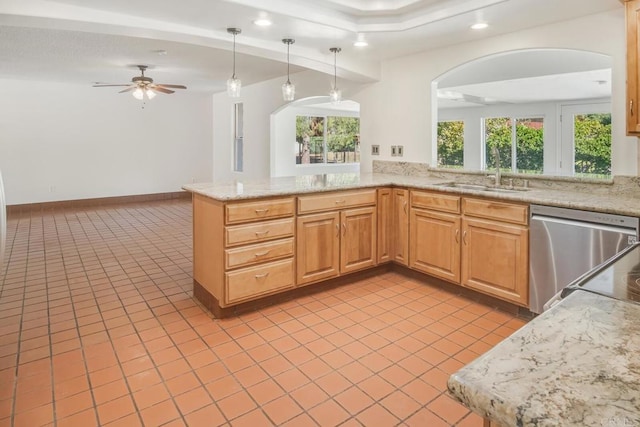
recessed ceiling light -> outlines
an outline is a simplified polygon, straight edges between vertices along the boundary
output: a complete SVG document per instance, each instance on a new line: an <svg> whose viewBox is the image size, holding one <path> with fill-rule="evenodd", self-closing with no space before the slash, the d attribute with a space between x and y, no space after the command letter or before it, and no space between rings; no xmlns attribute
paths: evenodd
<svg viewBox="0 0 640 427"><path fill-rule="evenodd" d="M264 27L272 25L272 21L267 18L259 18L255 20L254 19L253 23L258 26L262 26Z"/></svg>
<svg viewBox="0 0 640 427"><path fill-rule="evenodd" d="M368 46L368 43L364 40L358 40L353 43L353 46L358 47L364 47Z"/></svg>
<svg viewBox="0 0 640 427"><path fill-rule="evenodd" d="M471 27L471 29L478 30L486 29L489 25L488 24L483 22L478 22L480 23L473 24Z"/></svg>

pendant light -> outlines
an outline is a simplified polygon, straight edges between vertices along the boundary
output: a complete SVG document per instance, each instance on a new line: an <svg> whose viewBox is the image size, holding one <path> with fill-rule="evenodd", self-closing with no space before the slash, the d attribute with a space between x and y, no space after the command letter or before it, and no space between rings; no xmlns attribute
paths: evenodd
<svg viewBox="0 0 640 427"><path fill-rule="evenodd" d="M289 59L290 47L291 44L295 43L295 40L287 38L282 40L283 43L287 45L287 81L282 86L282 93L284 101L291 101L295 99L295 86L290 81L290 63Z"/></svg>
<svg viewBox="0 0 640 427"><path fill-rule="evenodd" d="M333 47L329 49L334 55L334 80L333 87L329 94L331 103L334 104L338 104L341 102L342 98L341 90L338 89L337 84L337 53L341 52L341 48L337 47Z"/></svg>
<svg viewBox="0 0 640 427"><path fill-rule="evenodd" d="M231 77L227 81L227 92L228 96L232 98L236 98L240 97L241 87L241 80L236 77L236 45L235 40L237 35L241 33L241 29L237 28L227 28L227 32L233 35L233 73Z"/></svg>

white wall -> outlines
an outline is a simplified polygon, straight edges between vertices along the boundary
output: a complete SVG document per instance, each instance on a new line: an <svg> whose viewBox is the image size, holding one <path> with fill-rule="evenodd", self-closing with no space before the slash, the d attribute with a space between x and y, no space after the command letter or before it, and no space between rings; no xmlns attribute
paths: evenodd
<svg viewBox="0 0 640 427"><path fill-rule="evenodd" d="M213 170L214 182L223 182L233 180L259 179L270 177L275 170L276 158L280 161L286 161L287 153L279 153L274 139L272 148L271 115L287 103L282 100L281 89L284 78L279 78L243 87L239 99L230 99L225 92L213 95L213 138L214 142L213 157ZM291 75L291 80L296 86L296 100L309 97L327 95L331 89L332 77L312 70ZM244 172L233 172L233 153L232 120L233 106L234 102L242 102L244 111ZM361 87L344 83L339 80L337 85L342 89L344 99L353 99L352 95ZM328 173L315 171L311 173Z"/></svg>
<svg viewBox="0 0 640 427"><path fill-rule="evenodd" d="M0 80L0 167L4 180L8 205L40 202L179 191L182 184L211 180L212 124L211 95L186 91L170 95L160 94L141 110L141 103L128 94L117 94L117 88L93 88L88 84L84 86L44 82L32 82L12 80Z"/></svg>
<svg viewBox="0 0 640 427"><path fill-rule="evenodd" d="M384 62L381 82L371 85L354 98L361 103L361 148L362 154L361 171L369 171L371 167L370 145L379 143L381 155L374 158L382 160L403 160L434 164L431 135L434 108L431 96L431 82L452 68L484 56L506 51L529 48L567 48L592 51L612 56L612 134L612 166L614 175L638 175L638 139L625 136L625 92L626 60L624 11L622 7L613 11L529 29L517 32L421 53ZM390 145L401 144L405 146L403 159L390 156Z"/></svg>
<svg viewBox="0 0 640 427"><path fill-rule="evenodd" d="M334 116L359 117L359 112L353 112L298 106L293 103L272 115L272 140L273 162L271 168L271 177L331 173L359 173L359 163L338 164L319 164L297 165L295 163L298 147L296 140L296 116Z"/></svg>

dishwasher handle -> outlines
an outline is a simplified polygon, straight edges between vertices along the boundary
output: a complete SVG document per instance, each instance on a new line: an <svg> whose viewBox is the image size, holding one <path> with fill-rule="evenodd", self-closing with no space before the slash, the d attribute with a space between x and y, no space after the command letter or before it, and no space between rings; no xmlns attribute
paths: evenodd
<svg viewBox="0 0 640 427"><path fill-rule="evenodd" d="M535 221L556 223L557 224L580 227L598 230L625 234L633 237L633 239L629 241L629 244L635 243L637 235L636 229L632 228L614 226L574 220L531 214L531 222Z"/></svg>

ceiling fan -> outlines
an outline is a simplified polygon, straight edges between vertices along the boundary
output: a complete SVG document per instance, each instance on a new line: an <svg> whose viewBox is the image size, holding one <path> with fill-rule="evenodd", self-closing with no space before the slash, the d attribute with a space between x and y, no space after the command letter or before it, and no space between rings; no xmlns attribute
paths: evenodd
<svg viewBox="0 0 640 427"><path fill-rule="evenodd" d="M187 87L183 85L167 84L158 84L154 83L153 79L144 75L145 71L149 66L144 65L137 65L142 75L133 77L130 84L107 84L97 83L92 86L95 87L127 87L119 92L120 93L129 92L133 91L132 95L137 99L141 100L148 99L152 99L156 96L156 92L171 94L175 92L173 89L187 89Z"/></svg>

